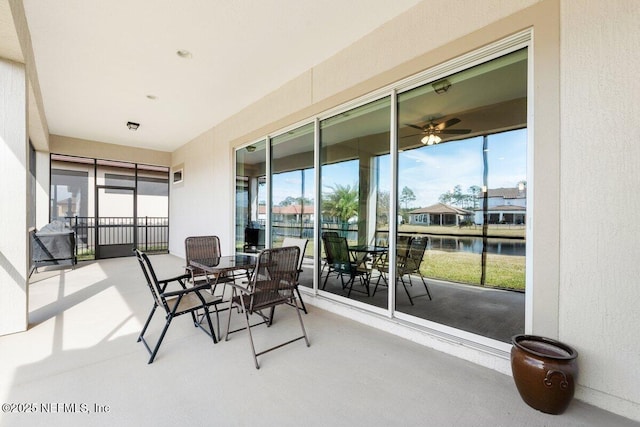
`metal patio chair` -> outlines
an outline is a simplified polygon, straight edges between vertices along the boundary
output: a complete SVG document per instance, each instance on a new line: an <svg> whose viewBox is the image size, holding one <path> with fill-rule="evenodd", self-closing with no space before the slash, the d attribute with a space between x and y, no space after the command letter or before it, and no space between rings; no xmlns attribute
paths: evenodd
<svg viewBox="0 0 640 427"><path fill-rule="evenodd" d="M305 305L300 293L299 288L299 279L302 272L302 265L304 260L304 256L308 243L308 239L294 238L290 237L286 237L283 241L282 247L297 246L300 250L299 258L298 260L297 269L296 284L295 289L303 311L306 315L308 313Z"/></svg>
<svg viewBox="0 0 640 427"><path fill-rule="evenodd" d="M190 236L185 239L185 246L186 272L191 275L193 282L209 279L208 274L202 269L190 266L190 261L197 259L221 257L220 241L218 236Z"/></svg>
<svg viewBox="0 0 640 427"><path fill-rule="evenodd" d="M153 362L169 327L174 318L186 314L190 314L195 326L200 328L212 338L213 342L217 343L215 332L211 320L209 311L211 307L216 308L216 304L220 302L222 298L216 297L206 291L211 287L208 283L198 286L188 287L184 284L190 277L189 273L163 280L158 279L147 255L136 248L134 251L143 272L154 301L152 309L137 340L143 343L150 355L149 364ZM151 349L144 337L151 320L159 306L164 310L166 323L155 346ZM209 329L204 328L196 317L197 310L203 310ZM169 284L177 281L181 289L173 291L166 291Z"/></svg>
<svg viewBox="0 0 640 427"><path fill-rule="evenodd" d="M219 236L190 236L185 239L185 245L186 273L191 274L191 279L194 285L199 281L206 280L210 283L213 278L213 284L211 292L215 294L215 290L217 284L229 282L236 278L232 275L226 275L219 277L213 277L205 271L199 268L190 265L190 260L207 259L212 259L222 257Z"/></svg>
<svg viewBox="0 0 640 427"><path fill-rule="evenodd" d="M427 295L430 301L432 298L429 289L424 277L421 272L420 268L429 239L425 236L413 236L409 239L407 247L398 245L398 252L396 255L396 277L402 284L411 304L414 305L413 299ZM413 285L411 279L412 275L418 275L423 283L426 293L418 295L411 296L408 290L405 280L405 275L408 279L409 285ZM388 286L388 278L389 268L388 259L380 264L377 268L380 272L378 279L374 288L373 294L374 296L381 279L382 278L384 282L384 286Z"/></svg>
<svg viewBox="0 0 640 427"><path fill-rule="evenodd" d="M321 278L326 266L331 263L326 252L326 247L325 249L325 255L322 259L322 264L320 274ZM339 233L334 231L324 231L326 232L322 232L321 236L323 244L324 246L324 238L327 237L339 237Z"/></svg>
<svg viewBox="0 0 640 427"><path fill-rule="evenodd" d="M276 349L301 339L305 340L307 347L310 345L306 334L295 291L299 251L297 246L270 249L266 249L260 252L256 266L250 281L246 286L232 283L233 295L229 304L226 340L229 340L229 334L247 329L256 369L260 368L257 357ZM263 324L270 325L274 310L277 305L294 305L301 327L302 335L285 342L257 352L253 340L251 328ZM237 330L229 331L232 311L234 306L244 313L246 326ZM263 319L260 323L250 324L249 316L256 314ZM262 312L267 309L271 310L271 315L267 316Z"/></svg>
<svg viewBox="0 0 640 427"><path fill-rule="evenodd" d="M349 250L347 239L343 237L325 236L323 239L327 256L327 264L329 268L325 277L322 288L324 290L326 286L328 278L332 273L341 279L343 289L349 287L347 297L350 297L356 277L360 279L361 283L365 286L367 296L371 295L369 289L371 270L367 267L365 263L359 262L353 259ZM348 277L347 283L343 280L345 276Z"/></svg>

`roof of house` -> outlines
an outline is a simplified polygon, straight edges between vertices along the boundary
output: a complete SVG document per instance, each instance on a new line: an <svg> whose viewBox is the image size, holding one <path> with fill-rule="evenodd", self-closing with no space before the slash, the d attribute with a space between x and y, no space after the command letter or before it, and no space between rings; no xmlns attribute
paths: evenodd
<svg viewBox="0 0 640 427"><path fill-rule="evenodd" d="M433 214L448 214L469 215L472 213L471 211L455 207L441 203L439 203L423 208L416 209L408 213L410 214L420 214L424 213Z"/></svg>
<svg viewBox="0 0 640 427"><path fill-rule="evenodd" d="M314 214L314 206L311 204L302 206L298 204L299 205L276 206L272 206L272 214L292 215L299 214L304 210L303 214L307 214L311 215ZM267 208L263 205L259 205L259 213L265 213Z"/></svg>
<svg viewBox="0 0 640 427"><path fill-rule="evenodd" d="M505 199L517 199L526 198L526 187L521 191L516 187L510 188L506 188L500 187L502 188L488 189L488 197L501 197ZM483 198L483 196L479 194L478 198Z"/></svg>
<svg viewBox="0 0 640 427"><path fill-rule="evenodd" d="M493 206L488 208L488 211L504 211L523 212L523 214L526 210L526 207L522 206L514 205L499 205L497 206ZM475 210L477 211L481 211L484 209L480 208L476 208Z"/></svg>

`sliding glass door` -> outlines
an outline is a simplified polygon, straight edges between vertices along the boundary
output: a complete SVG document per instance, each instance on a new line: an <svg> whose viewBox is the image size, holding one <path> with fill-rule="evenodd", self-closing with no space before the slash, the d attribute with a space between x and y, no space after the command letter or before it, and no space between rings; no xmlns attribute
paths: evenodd
<svg viewBox="0 0 640 427"><path fill-rule="evenodd" d="M314 124L310 123L270 139L271 141L271 247L280 247L286 238L306 240L305 260L303 264L303 270L300 276L300 285L313 288L314 223L316 215L314 210L315 196L314 139Z"/></svg>
<svg viewBox="0 0 640 427"><path fill-rule="evenodd" d="M398 95L398 203L401 220L398 225L396 238L399 243L417 236L425 236L429 241L418 271L401 278L407 283L413 278L412 286L406 286L400 281L396 290L396 311L504 341L524 330L526 172L527 80L527 51L521 50L415 88ZM425 277L433 300L427 297L419 276Z"/></svg>
<svg viewBox="0 0 640 427"><path fill-rule="evenodd" d="M236 252L256 252L265 248L266 215L267 211L266 200L266 141L262 140L235 152L236 154Z"/></svg>
<svg viewBox="0 0 640 427"><path fill-rule="evenodd" d="M455 73L412 78L383 94L326 114L305 125L279 133L236 150L236 250L251 253L266 247L281 247L285 238L307 239L307 269L300 283L322 296L421 325L443 325L504 342L525 329L525 272L527 192L527 86L528 50L520 46L500 56L464 67L455 67Z"/></svg>
<svg viewBox="0 0 640 427"><path fill-rule="evenodd" d="M386 309L388 303L386 288L374 294L375 288L372 271L377 254L368 251L356 249L374 245L379 242L381 232L385 240L388 229L389 205L382 202L388 199L390 184L390 127L391 101L389 96L320 121L321 207L320 234L335 233L340 237L346 239L348 255L357 266L346 273L336 269L336 274L330 274L333 267L329 261L322 272L320 288L325 291ZM326 243L324 239L323 244L324 259L327 264Z"/></svg>

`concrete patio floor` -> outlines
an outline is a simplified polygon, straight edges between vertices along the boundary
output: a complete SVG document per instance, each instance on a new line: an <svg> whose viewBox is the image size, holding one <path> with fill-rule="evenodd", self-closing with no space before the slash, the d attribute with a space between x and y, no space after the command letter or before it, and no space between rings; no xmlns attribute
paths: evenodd
<svg viewBox="0 0 640 427"><path fill-rule="evenodd" d="M246 331L231 335L231 340L216 345L184 316L174 321L153 365L147 365L148 354L136 338L153 303L135 258L124 258L82 263L73 270L49 270L32 275L30 291L30 327L27 332L0 337L0 391L3 408L0 418L1 426L133 426L156 425L369 426L640 426L634 422L575 400L563 415L553 416L536 411L522 402L510 377L308 305L309 314L303 317L311 344L308 349L301 340L260 357L261 370L254 369ZM261 326L253 329L257 347L264 346L300 332L294 309L278 308L272 329ZM180 273L185 261L169 254L150 257L160 278ZM155 340L163 324L162 316L156 315L147 334Z"/></svg>

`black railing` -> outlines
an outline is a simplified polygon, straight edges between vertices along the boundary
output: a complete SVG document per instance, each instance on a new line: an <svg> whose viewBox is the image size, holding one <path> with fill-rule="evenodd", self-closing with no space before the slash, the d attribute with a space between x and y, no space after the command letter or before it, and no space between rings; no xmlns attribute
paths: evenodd
<svg viewBox="0 0 640 427"><path fill-rule="evenodd" d="M169 234L169 223L167 217L138 217L136 222L133 217L100 217L96 228L96 217L65 217L66 221L76 234L76 252L79 260L86 260L95 259L96 249L96 236L100 245L134 244L137 248L146 252L168 252Z"/></svg>

